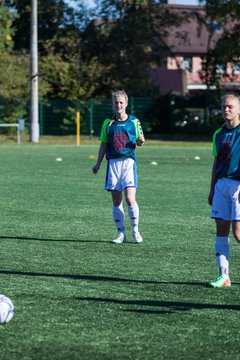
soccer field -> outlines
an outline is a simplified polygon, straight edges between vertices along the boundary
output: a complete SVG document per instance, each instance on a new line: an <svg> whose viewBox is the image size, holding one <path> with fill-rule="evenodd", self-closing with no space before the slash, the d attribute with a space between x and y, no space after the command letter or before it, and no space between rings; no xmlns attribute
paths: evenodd
<svg viewBox="0 0 240 360"><path fill-rule="evenodd" d="M210 217L210 208L207 203L212 163L211 146L146 146L137 150L139 185L137 196L140 209L140 229L144 242L139 245L131 243L116 245L109 242L116 234L112 217L111 195L104 190L105 162L97 176L91 174L91 167L95 164L98 146L14 145L1 145L0 158L1 164L0 187L1 191L0 266L0 293L10 297L15 306L15 315L9 324L0 326L0 359L23 360L149 360L174 359L235 360L240 359L240 302L240 249L231 236L231 271L232 288L210 289L205 285L217 275L214 254L215 226ZM126 215L128 237L131 241L130 225Z"/></svg>

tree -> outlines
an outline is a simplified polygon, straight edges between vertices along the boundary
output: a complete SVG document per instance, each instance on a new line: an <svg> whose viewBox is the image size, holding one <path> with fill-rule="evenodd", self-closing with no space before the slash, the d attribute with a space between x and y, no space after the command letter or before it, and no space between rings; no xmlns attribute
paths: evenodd
<svg viewBox="0 0 240 360"><path fill-rule="evenodd" d="M222 92L222 82L227 80L230 83L235 81L235 76L234 71L225 73L227 63L238 64L240 59L239 45L240 41L240 12L239 1L235 0L222 0L216 1L212 0L200 1L205 7L205 14L198 17L200 32L203 27L208 30L208 37L207 52L203 62L203 69L201 73L201 77L207 85L205 109L205 123L209 126L209 104L215 100L211 96L212 92L211 89L215 87L217 91L214 92L214 96Z"/></svg>
<svg viewBox="0 0 240 360"><path fill-rule="evenodd" d="M225 75L220 71L221 67L227 65L225 63L240 64L240 22L240 4L238 0L221 0L217 1L211 0L207 0L205 5L206 15L202 20L209 30L209 42L215 39L213 46L209 45L205 63L205 71L202 76L205 77L206 81L209 86L214 85L218 87L222 84L220 82L224 76L229 78L230 80L234 81L234 72L226 74Z"/></svg>
<svg viewBox="0 0 240 360"><path fill-rule="evenodd" d="M0 84L0 96L8 97L11 96L21 96L26 94L25 88L27 81L28 72L26 72L26 66L28 62L25 52L17 53L19 52L14 52L14 43L13 39L15 30L13 26L14 20L16 18L16 14L10 11L7 7L3 5L0 9L0 45L1 61Z"/></svg>
<svg viewBox="0 0 240 360"><path fill-rule="evenodd" d="M20 54L13 51L14 45L13 39L15 30L13 24L16 14L12 12L3 4L0 8L0 47L1 61L0 84L0 89L1 121L14 122L21 116L25 115L25 110L23 102L18 102L15 98L26 96L28 87L28 65L28 59L24 51Z"/></svg>
<svg viewBox="0 0 240 360"><path fill-rule="evenodd" d="M62 0L40 0L39 5L39 90L40 96L55 97L61 97L75 99L80 97L101 96L108 96L110 89L118 87L126 87L130 95L141 96L155 95L155 90L148 74L148 69L162 64L165 58L172 51L165 44L164 39L170 25L176 25L184 20L179 15L170 13L167 7L154 0L102 0L97 3L97 7L89 11L81 0L75 0L77 6L71 7ZM29 49L30 9L28 0L6 0L8 7L14 10L18 16L13 20L16 31L14 37L15 42L14 49L25 54Z"/></svg>
<svg viewBox="0 0 240 360"><path fill-rule="evenodd" d="M38 15L39 31L38 35L39 41L39 92L40 96L53 97L61 97L73 99L83 96L87 97L92 95L92 89L94 89L95 78L93 74L98 72L98 65L95 56L87 63L84 62L81 55L82 42L81 37L81 33L90 16L86 8L82 2L75 7L71 7L62 0L43 0L39 3ZM15 40L19 49L28 49L29 45L30 13L29 0L13 0L11 6L17 10L19 17L15 22L17 29Z"/></svg>
<svg viewBox="0 0 240 360"><path fill-rule="evenodd" d="M39 52L44 53L44 48L43 44L47 41L55 39L55 41L62 35L66 34L66 31L70 31L74 26L74 10L65 3L64 0L42 0L38 2L38 22L39 26L38 30L39 40ZM29 49L30 33L30 22L31 6L29 0L6 0L8 7L16 12L17 16L14 21L15 33L14 37L15 45L15 50ZM57 44L55 44L56 48Z"/></svg>
<svg viewBox="0 0 240 360"><path fill-rule="evenodd" d="M102 83L97 90L96 95L101 93L106 94L110 88L119 87L127 87L129 93L138 96L149 96L155 93L154 87L146 70L157 65L161 66L167 54L171 53L171 49L165 44L164 40L168 26L179 24L183 19L180 15L176 14L170 13L168 8L152 0L102 0L97 3L98 9L98 15L102 17L92 22L85 31L83 53L84 58L89 58L96 56L102 65L104 70Z"/></svg>

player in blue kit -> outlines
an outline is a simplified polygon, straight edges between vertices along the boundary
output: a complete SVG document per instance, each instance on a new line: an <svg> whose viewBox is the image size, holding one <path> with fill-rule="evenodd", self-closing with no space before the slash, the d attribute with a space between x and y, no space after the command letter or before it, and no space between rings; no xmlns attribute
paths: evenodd
<svg viewBox="0 0 240 360"><path fill-rule="evenodd" d="M214 133L213 140L213 152L214 158L210 190L208 201L212 206L211 217L216 221L216 233L215 248L216 260L219 271L219 277L215 280L209 283L209 286L216 288L231 286L231 282L229 276L229 259L230 255L229 244L229 236L231 225L234 238L240 243L240 117L240 97L231 93L224 96L222 100L222 112L225 122L223 126Z"/></svg>
<svg viewBox="0 0 240 360"><path fill-rule="evenodd" d="M121 90L116 90L112 95L114 114L113 118L107 118L103 123L100 138L101 143L99 149L97 163L92 169L93 173L97 174L105 154L107 161L107 170L105 184L105 189L111 192L113 205L112 211L114 220L118 233L117 238L112 241L113 243L120 244L126 241L126 237L124 223L123 193L124 193L128 209L128 214L131 222L133 239L134 243L140 243L143 241L138 229L139 217L139 208L136 199L137 177L137 170L135 152L136 145L142 146L145 141L140 121L134 116L126 114L126 109L128 105L128 97L125 91Z"/></svg>

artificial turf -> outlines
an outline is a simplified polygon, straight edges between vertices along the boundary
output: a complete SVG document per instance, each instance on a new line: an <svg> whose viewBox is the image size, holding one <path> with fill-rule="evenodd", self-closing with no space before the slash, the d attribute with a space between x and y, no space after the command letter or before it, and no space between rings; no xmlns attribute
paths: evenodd
<svg viewBox="0 0 240 360"><path fill-rule="evenodd" d="M240 303L240 249L231 237L231 273L232 287L224 289L211 289L205 285L217 275L214 254L215 229L207 202L210 180L212 159L210 146L146 146L137 150L139 185L137 196L140 209L140 228L144 241L141 245L131 243L131 229L126 215L128 242L120 245L110 244L116 233L113 224L110 194L104 191L105 161L97 176L91 174L91 167L95 164L98 146L1 145L0 158L1 165L0 184L1 193L0 262L0 293L10 297L15 306L15 315L9 324L0 326L0 359L23 360L73 360L105 360L212 359L240 359ZM63 161L55 161L60 157Z"/></svg>

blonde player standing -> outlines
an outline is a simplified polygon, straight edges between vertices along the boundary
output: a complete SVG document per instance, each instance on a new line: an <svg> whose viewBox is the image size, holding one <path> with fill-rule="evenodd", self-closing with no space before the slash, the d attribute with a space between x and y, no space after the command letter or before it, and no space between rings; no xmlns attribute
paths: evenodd
<svg viewBox="0 0 240 360"><path fill-rule="evenodd" d="M112 93L112 99L113 103L114 115L111 119L107 118L103 123L100 138L101 143L99 149L97 163L92 169L93 173L97 175L103 159L106 153L107 165L107 171L105 185L105 189L111 192L113 205L113 217L118 233L117 238L112 241L113 243L120 244L126 241L126 237L124 224L123 193L124 192L126 201L128 208L128 214L131 222L133 239L134 243L141 243L143 240L138 230L139 216L139 208L136 199L137 177L137 170L135 152L136 144L142 146L145 141L140 121L135 117L126 113L126 109L128 105L128 96L124 90L118 90Z"/></svg>
<svg viewBox="0 0 240 360"><path fill-rule="evenodd" d="M229 238L230 228L232 225L232 231L235 239L240 243L240 117L240 97L234 94L226 94L222 100L222 114L225 121L224 125L214 133L213 140L213 152L214 158L210 190L208 201L212 208L211 217L216 221L216 233L215 248L216 260L219 271L219 277L215 280L209 283L209 286L216 288L226 287L231 285L229 274Z"/></svg>

